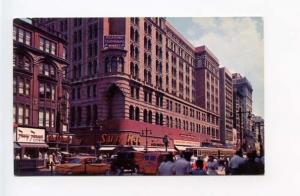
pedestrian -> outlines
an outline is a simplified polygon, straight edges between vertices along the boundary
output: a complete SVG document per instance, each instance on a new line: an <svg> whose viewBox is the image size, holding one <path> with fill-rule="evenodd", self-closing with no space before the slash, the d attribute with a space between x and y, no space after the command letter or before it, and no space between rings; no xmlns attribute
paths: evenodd
<svg viewBox="0 0 300 196"><path fill-rule="evenodd" d="M199 159L197 160L196 161L196 169L192 171L192 175L206 175L206 173L203 169L203 160Z"/></svg>
<svg viewBox="0 0 300 196"><path fill-rule="evenodd" d="M173 155L174 154L170 153L166 156L166 159L162 162L161 163L158 169L158 175L165 175L163 176L173 175L175 174L175 170L174 163Z"/></svg>
<svg viewBox="0 0 300 196"><path fill-rule="evenodd" d="M218 170L218 166L217 161L214 157L215 156L209 156L208 163L207 175L218 175L217 170Z"/></svg>
<svg viewBox="0 0 300 196"><path fill-rule="evenodd" d="M231 159L229 163L230 174L231 173L233 175L237 175L241 174L240 168L241 170L241 165L245 163L245 158L243 158L243 155L242 150L237 150L235 154Z"/></svg>
<svg viewBox="0 0 300 196"><path fill-rule="evenodd" d="M247 159L244 164L242 164L240 168L241 172L241 174L248 175L262 175L264 172L264 167L262 163L260 162L256 162L255 159L257 155L256 152L257 151L247 152Z"/></svg>
<svg viewBox="0 0 300 196"><path fill-rule="evenodd" d="M176 160L174 164L175 172L176 175L189 175L191 172L191 167L190 163L191 153L189 152L183 152L181 157L177 160Z"/></svg>
<svg viewBox="0 0 300 196"><path fill-rule="evenodd" d="M44 165L47 166L48 164L48 155L46 151L44 154Z"/></svg>
<svg viewBox="0 0 300 196"><path fill-rule="evenodd" d="M39 159L42 159L43 157L41 152L39 150Z"/></svg>

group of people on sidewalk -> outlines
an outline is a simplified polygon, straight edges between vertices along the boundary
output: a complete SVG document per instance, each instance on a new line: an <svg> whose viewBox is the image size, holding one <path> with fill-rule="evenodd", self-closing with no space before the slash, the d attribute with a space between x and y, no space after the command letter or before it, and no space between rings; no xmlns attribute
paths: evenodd
<svg viewBox="0 0 300 196"><path fill-rule="evenodd" d="M160 165L158 169L158 175L260 175L264 174L264 158L263 154L257 155L256 151L250 152L243 156L242 150L237 150L234 156L225 158L224 157L218 159L213 156L210 156L203 159L198 158L193 162L191 161L192 153L190 152L183 152L180 157L174 157L172 153L168 154L166 158Z"/></svg>

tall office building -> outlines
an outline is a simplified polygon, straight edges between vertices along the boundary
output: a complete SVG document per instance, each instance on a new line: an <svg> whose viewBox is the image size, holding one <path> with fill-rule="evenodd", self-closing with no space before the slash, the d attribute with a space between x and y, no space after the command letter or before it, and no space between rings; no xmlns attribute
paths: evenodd
<svg viewBox="0 0 300 196"><path fill-rule="evenodd" d="M232 79L232 75L229 71L229 70L224 67L223 67L219 69L219 74L220 94L220 129L221 141L224 145L233 147L234 143L233 138L233 90Z"/></svg>
<svg viewBox="0 0 300 196"><path fill-rule="evenodd" d="M242 145L245 150L254 148L253 139L253 134L251 133L252 125L251 121L252 105L252 92L253 90L251 84L245 76L244 78L241 74L237 73L234 73L232 79L233 77L233 100L234 122L233 120L234 126L237 130L238 138L241 139L242 137L242 141L239 140L240 144L238 145Z"/></svg>

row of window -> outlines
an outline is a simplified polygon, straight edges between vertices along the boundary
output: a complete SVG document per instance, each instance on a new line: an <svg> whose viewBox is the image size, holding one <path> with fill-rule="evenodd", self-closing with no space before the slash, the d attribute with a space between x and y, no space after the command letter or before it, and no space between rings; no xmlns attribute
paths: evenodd
<svg viewBox="0 0 300 196"><path fill-rule="evenodd" d="M217 129L209 127L206 128L206 126L191 122L189 122L185 120L181 121L181 119L175 118L174 123L173 121L173 117L171 116L166 116L166 126L172 128L174 127L180 129L189 130L193 132L201 133L211 135L215 138L219 138L219 132ZM140 109L141 108L130 105L129 110L129 119L133 120L140 121ZM144 109L143 112L143 121L145 122L152 123L153 119L152 111ZM155 124L160 125L164 125L164 117L162 113L155 112Z"/></svg>
<svg viewBox="0 0 300 196"><path fill-rule="evenodd" d="M55 101L56 91L56 85L50 83L44 82L40 82L39 87L39 97L42 99L49 99L53 101Z"/></svg>
<svg viewBox="0 0 300 196"><path fill-rule="evenodd" d="M87 98L94 97L98 96L97 95L97 88L95 83L94 85L90 85L86 86L86 92ZM72 91L72 100L75 100L77 97L77 100L81 99L81 89L80 87L78 88L73 88Z"/></svg>
<svg viewBox="0 0 300 196"><path fill-rule="evenodd" d="M13 92L15 95L30 96L30 79L28 78L26 78L18 76L19 77L13 77Z"/></svg>
<svg viewBox="0 0 300 196"><path fill-rule="evenodd" d="M19 125L29 125L30 121L29 122L30 117L29 119L30 113L30 107L29 105L19 104L14 104L13 107L13 117L14 123L18 124Z"/></svg>
<svg viewBox="0 0 300 196"><path fill-rule="evenodd" d="M95 125L92 123L95 123L97 121L98 117L98 109L97 105L88 105L84 107L71 107L71 126L81 126L82 124L82 117L83 119L82 112L82 108L85 108L86 117L85 120L85 125Z"/></svg>
<svg viewBox="0 0 300 196"><path fill-rule="evenodd" d="M14 40L25 44L30 46L32 41L32 33L21 28L14 26L13 29L13 38Z"/></svg>
<svg viewBox="0 0 300 196"><path fill-rule="evenodd" d="M42 127L55 127L55 121L56 123L55 116L55 110L47 108L40 108L39 111L39 126Z"/></svg>
<svg viewBox="0 0 300 196"><path fill-rule="evenodd" d="M13 29L13 38L14 40L25 44L31 46L32 42L32 33L19 27L14 26ZM56 55L57 53L57 45L55 42L51 41L50 40L43 37L40 37L40 47L39 45L40 50L45 51L43 52L49 53L53 55Z"/></svg>

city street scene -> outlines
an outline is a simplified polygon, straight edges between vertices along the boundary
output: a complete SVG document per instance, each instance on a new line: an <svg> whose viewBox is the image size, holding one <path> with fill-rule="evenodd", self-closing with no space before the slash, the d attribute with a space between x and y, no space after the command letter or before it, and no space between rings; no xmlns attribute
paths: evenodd
<svg viewBox="0 0 300 196"><path fill-rule="evenodd" d="M264 153L264 80L263 49L263 19L258 17L224 18L179 18L157 17L133 17L113 18L18 18L13 21L13 99L14 176L110 176L221 175L264 175L265 170Z"/></svg>

